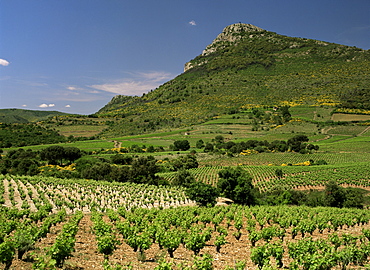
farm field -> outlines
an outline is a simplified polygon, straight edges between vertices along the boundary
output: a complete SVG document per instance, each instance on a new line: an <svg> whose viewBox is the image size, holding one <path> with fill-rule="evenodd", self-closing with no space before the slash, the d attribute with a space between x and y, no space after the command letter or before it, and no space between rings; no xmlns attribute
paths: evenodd
<svg viewBox="0 0 370 270"><path fill-rule="evenodd" d="M167 148L177 140L188 140L193 148L198 140L211 141L215 136L220 135L224 137L225 141L231 140L236 141L253 139L273 141L274 140L287 140L295 134L305 134L314 142L320 141L324 144L334 137L343 136L346 138L353 136L369 136L370 132L367 125L357 125L351 124L340 126L318 126L318 123L323 123L328 120L327 117L333 109L324 107L310 107L298 106L291 108L293 119L289 122L282 125L269 128L266 124L263 130L253 131L251 123L253 121L248 117L249 112L245 112L233 115L224 115L208 121L202 124L189 126L188 128L166 129L160 130L154 133L120 137L108 138L103 137L96 140L81 141L65 143L62 145L67 146L76 147L86 151L96 151L96 150L113 148L116 141L120 143L122 147L129 147L133 145L147 145L159 146ZM93 133L106 127L101 125L88 125L88 124L73 126L70 125L52 126L64 134L76 136L94 135ZM35 146L27 146L21 148L36 150L42 149L51 145L39 145ZM367 115L342 114L345 116L352 117L362 117ZM306 118L305 114L312 115L318 113L320 117L316 119L312 116ZM305 120L316 121L314 124ZM339 121L352 121L343 119ZM109 121L114 121L108 118Z"/></svg>
<svg viewBox="0 0 370 270"><path fill-rule="evenodd" d="M66 180L34 176L2 176L0 188L0 198L6 208L2 207L0 223L9 225L2 226L3 248L13 238L5 232L22 233L33 231L34 250L26 252L22 260L15 257L10 269L27 269L57 262L62 269L165 269L171 265L172 269L208 269L205 265L212 265L213 269L258 269L264 265L274 269L289 267L296 269L312 269L308 266L313 261L330 269L364 269L369 255L370 217L368 210L279 206L218 206L211 208L199 208L184 195L183 189L175 188L85 180ZM292 153L265 153L236 158L234 162L247 161L251 164L239 164L253 176L255 186L262 190L279 185L287 185L294 188L320 188L328 179L338 175L337 181L344 186L368 187L369 171L369 162L359 162L367 157L360 153L319 153L308 155ZM216 185L218 178L217 172L225 166L213 165L189 170L197 180ZM307 156L314 158L323 158L333 165L313 166L277 166L282 162L305 162ZM75 227L67 252L58 245L64 245L65 231L70 226ZM283 168L284 176L278 179L274 172L276 168ZM273 157L276 164L258 165L269 158ZM161 174L170 181L174 173ZM104 243L108 246L105 250Z"/></svg>
<svg viewBox="0 0 370 270"><path fill-rule="evenodd" d="M314 261L316 266L328 269L364 269L368 263L370 230L370 216L368 210L297 207L282 206L264 207L221 206L212 208L201 208L194 206L187 206L160 210L156 208L148 209L140 208L130 211L120 208L116 211L94 212L88 215L78 211L68 216L64 209L48 216L48 209L41 209L34 214L1 208L2 255L12 239L18 239L21 234L32 246L33 250L24 250L19 247L11 248L18 255L11 260L10 269L55 269L55 264L64 269L225 269L274 269L317 269L310 266ZM13 235L4 237L4 233L11 231ZM1 257L2 262L10 264L9 260Z"/></svg>
<svg viewBox="0 0 370 270"><path fill-rule="evenodd" d="M333 113L332 120L335 121L365 121L370 120L370 115L363 115L349 114L335 113L334 115Z"/></svg>
<svg viewBox="0 0 370 270"><path fill-rule="evenodd" d="M1 195L3 204L8 207L14 207L18 209L29 209L34 212L44 205L48 205L52 207L51 211L55 212L65 208L68 214L78 211L90 213L92 209L103 211L106 209L112 209L117 210L120 206L129 209L139 207L149 208L154 207L166 208L183 205L194 205L194 202L188 200L184 194L184 190L180 188L162 187L158 187L150 185L127 183L113 183L101 181L87 180L65 180L56 178L35 176L22 176L15 178L8 176L2 176Z"/></svg>
<svg viewBox="0 0 370 270"><path fill-rule="evenodd" d="M8 269L164 269L228 269L370 269L370 217L368 209L342 209L321 207L311 208L304 206L218 206L206 208L199 207L185 195L185 188L99 181L87 179L63 179L39 176L0 175L0 267L5 268L11 257L13 262ZM264 192L283 187L298 190L322 190L328 181L333 180L341 186L359 188L370 191L370 150L368 126L351 123L347 125L319 126L296 119L275 128L253 131L248 118L241 115L216 118L202 125L195 125L185 129L163 130L157 133L57 144L63 146L71 146L94 153L91 157L108 160L117 153L112 150L119 142L122 148L138 145L142 150L149 146L163 147L166 151L151 153L124 153L136 157L152 155L158 160L168 161L193 153L200 166L187 170L198 181L216 186L219 179L218 172L225 168L239 166L251 175L255 187ZM310 142L319 146L319 150L304 154L292 152L267 152L227 155L221 151L209 153L195 147L198 140L212 143L217 135L221 135L225 141L239 142L249 140L287 140L298 134L308 135ZM324 122L330 115L329 110L324 108L313 108L310 112L297 108L294 113L315 121L321 117ZM188 140L191 147L188 151L170 151L170 146L177 140ZM161 172L156 174L170 182L176 177L177 172ZM50 145L28 146L23 149L41 150ZM24 254L18 242L22 240L26 250ZM319 161L325 161L327 165L314 165ZM276 174L277 170L283 171L281 177Z"/></svg>
<svg viewBox="0 0 370 270"><path fill-rule="evenodd" d="M333 180L343 186L350 186L370 190L370 165L367 161L360 163L344 163L340 165L310 166L289 166L285 163L282 163L283 166L269 165L259 166L261 165L239 165L249 173L253 179L253 185L261 191L267 191L276 187L286 187L294 189L322 189L329 180ZM191 169L188 171L194 176L197 181L201 181L208 184L216 185L219 179L218 172L224 168L224 166L208 166L199 168ZM175 177L177 173L163 173L159 175L171 182ZM280 169L284 172L282 177L276 176L275 170ZM307 161L302 159L302 163Z"/></svg>
<svg viewBox="0 0 370 270"><path fill-rule="evenodd" d="M102 132L108 126L100 125L75 125L71 126L62 126L58 127L58 129L61 135L67 136L67 137L71 135L81 137L89 137L94 136Z"/></svg>

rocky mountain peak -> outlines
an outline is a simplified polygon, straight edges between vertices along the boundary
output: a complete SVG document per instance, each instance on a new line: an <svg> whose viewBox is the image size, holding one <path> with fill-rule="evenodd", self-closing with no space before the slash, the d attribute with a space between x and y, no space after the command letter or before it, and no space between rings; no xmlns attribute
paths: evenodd
<svg viewBox="0 0 370 270"><path fill-rule="evenodd" d="M237 24L232 24L224 28L222 32L215 38L211 44L207 46L205 50L203 49L202 56L206 56L218 50L230 45L232 43L236 43L244 38L252 37L258 32L266 31L259 27L255 26L251 24L239 23L235 23ZM192 62L185 63L184 72L194 67ZM204 63L199 63L202 64Z"/></svg>
<svg viewBox="0 0 370 270"><path fill-rule="evenodd" d="M206 47L202 54L203 55L205 56L215 51L221 46L226 43L234 43L240 40L245 37L248 34L253 36L253 32L258 32L265 31L265 30L259 27L253 25L251 24L238 23L227 26L223 29L222 33L220 33L212 43Z"/></svg>

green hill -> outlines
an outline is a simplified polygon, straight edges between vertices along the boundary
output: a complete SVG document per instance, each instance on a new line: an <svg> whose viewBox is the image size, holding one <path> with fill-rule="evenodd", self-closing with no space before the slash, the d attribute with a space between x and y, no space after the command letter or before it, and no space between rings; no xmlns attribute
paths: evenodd
<svg viewBox="0 0 370 270"><path fill-rule="evenodd" d="M65 115L67 114L61 112L55 111L39 111L35 110L13 109L0 109L0 123L27 123L40 121L46 119L50 117L61 115Z"/></svg>
<svg viewBox="0 0 370 270"><path fill-rule="evenodd" d="M107 136L150 132L164 128L184 127L204 122L215 117L225 114L257 107L289 106L306 105L370 109L368 94L370 82L370 51L357 48L315 40L285 36L246 24L235 24L229 26L198 56L185 65L184 73L147 94L140 97L117 96L97 113L100 117L117 117L116 123L105 132Z"/></svg>

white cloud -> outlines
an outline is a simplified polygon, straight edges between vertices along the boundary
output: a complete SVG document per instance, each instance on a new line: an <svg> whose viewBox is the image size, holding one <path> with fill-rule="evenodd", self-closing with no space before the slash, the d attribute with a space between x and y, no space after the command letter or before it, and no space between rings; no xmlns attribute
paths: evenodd
<svg viewBox="0 0 370 270"><path fill-rule="evenodd" d="M68 108L72 107L69 105L64 106L67 108Z"/></svg>
<svg viewBox="0 0 370 270"><path fill-rule="evenodd" d="M49 105L44 103L44 104L39 105L38 107L43 108L53 107L56 105L54 104L49 104Z"/></svg>
<svg viewBox="0 0 370 270"><path fill-rule="evenodd" d="M4 66L8 66L9 64L10 63L6 60L2 59L0 59L0 65Z"/></svg>
<svg viewBox="0 0 370 270"><path fill-rule="evenodd" d="M195 26L197 25L195 21L193 20L192 19L189 23L190 25Z"/></svg>
<svg viewBox="0 0 370 270"><path fill-rule="evenodd" d="M72 86L68 86L70 87L67 87L67 89L72 91L77 90L77 88Z"/></svg>
<svg viewBox="0 0 370 270"><path fill-rule="evenodd" d="M88 93L93 94L97 94L102 93L100 91L96 90L90 90L92 91L88 91Z"/></svg>
<svg viewBox="0 0 370 270"><path fill-rule="evenodd" d="M170 73L162 72L148 72L146 73L142 72L137 73L131 73L133 78L125 79L111 83L102 84L98 85L92 85L89 87L99 90L112 93L124 95L140 95L158 87L161 84L173 77Z"/></svg>
<svg viewBox="0 0 370 270"><path fill-rule="evenodd" d="M23 104L22 107L27 107L27 105L25 104Z"/></svg>

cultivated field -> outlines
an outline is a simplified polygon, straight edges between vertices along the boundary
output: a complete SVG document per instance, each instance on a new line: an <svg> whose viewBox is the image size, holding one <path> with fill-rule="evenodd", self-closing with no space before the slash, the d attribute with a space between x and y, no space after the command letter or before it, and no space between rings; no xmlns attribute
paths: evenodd
<svg viewBox="0 0 370 270"><path fill-rule="evenodd" d="M274 207L261 207L222 206L211 208L201 208L192 206L162 209L154 208L136 208L129 211L121 207L116 211L107 209L106 212L94 211L89 215L78 211L68 216L63 208L50 215L50 209L45 205L36 212L32 212L1 209L1 231L0 258L2 262L11 264L10 269L55 269L55 264L64 269L263 269L348 269L365 269L370 251L370 216L368 210L297 207L282 206ZM18 254L13 260L5 254Z"/></svg>
<svg viewBox="0 0 370 270"><path fill-rule="evenodd" d="M0 249L0 263L7 269L140 269L223 269L369 269L370 241L370 217L368 209L343 209L319 207L313 208L302 206L218 206L211 208L201 208L186 197L183 188L144 185L140 184L97 181L86 179L72 180L35 176L0 175ZM252 176L254 186L263 192L278 187L287 187L300 190L323 189L328 180L334 180L343 187L354 187L370 190L370 159L369 128L365 125L353 123L346 125L321 125L295 120L272 129L252 131L249 118L243 113L238 116L226 116L212 120L206 124L179 130L164 130L160 133L76 142L61 145L72 146L95 153L91 156L108 160L116 153L111 149L119 142L123 148L137 145L144 149L149 146L164 147L165 152L145 153L124 153L128 155L143 156L152 155L161 160L177 158L194 150L200 167L188 170L197 180L213 185L218 184L218 171L230 166L240 166ZM287 140L297 134L306 134L310 139L310 143L318 144L319 150L308 154L268 152L227 155L221 152L206 153L195 147L197 141L212 142L216 135L222 135L226 141L265 140ZM296 108L295 113L306 119L328 121L330 114L327 108L315 108L308 110ZM192 147L187 151L170 152L169 147L174 141L187 139ZM171 182L177 172L162 172L157 175ZM25 148L39 150L48 146L34 146ZM325 161L328 165L314 165L319 161ZM282 176L277 176L276 169L282 170Z"/></svg>

